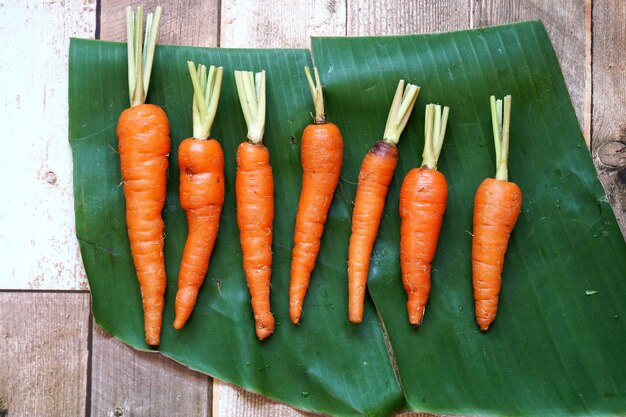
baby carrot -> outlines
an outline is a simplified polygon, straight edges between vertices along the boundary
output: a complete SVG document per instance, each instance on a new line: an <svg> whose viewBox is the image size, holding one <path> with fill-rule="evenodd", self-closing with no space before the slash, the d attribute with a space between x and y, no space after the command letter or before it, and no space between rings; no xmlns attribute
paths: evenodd
<svg viewBox="0 0 626 417"><path fill-rule="evenodd" d="M166 174L168 167L168 155L170 151L169 124L166 114L160 107L150 104L145 104L161 12L161 8L157 7L154 16L149 13L147 17L145 43L142 56L141 40L143 7L137 7L136 15L129 6L126 10L128 42L128 56L129 88L131 107L123 111L118 121L117 130L118 143L126 204L126 216L131 252L136 270L142 297L146 343L151 346L159 345L166 283L166 276L163 251L164 235L164 224L161 216L166 194Z"/></svg>
<svg viewBox="0 0 626 417"><path fill-rule="evenodd" d="M208 268L210 258L218 232L220 217L224 200L224 156L220 143L210 137L210 131L216 113L221 87L223 68L211 66L207 76L206 67L201 64L197 71L194 62L187 62L194 88L193 109L193 137L184 139L179 146L178 159L180 174L180 201L188 219L188 235L184 249L178 277L178 290L176 295L174 328L180 329L184 326L195 305L199 289L203 282Z"/></svg>
<svg viewBox="0 0 626 417"><path fill-rule="evenodd" d="M340 131L336 125L326 121L322 89L317 69L313 68L316 82L313 82L308 66L305 71L313 98L315 110L314 122L305 128L302 135L301 160L303 171L302 189L295 222L294 245L292 254L289 309L291 321L295 324L299 323L302 313L304 299L309 285L310 278L320 247L320 242L327 216L340 175L343 155L343 143Z"/></svg>
<svg viewBox="0 0 626 417"><path fill-rule="evenodd" d="M348 299L349 320L354 323L358 323L362 321L364 297L372 249L378 230L388 189L397 163L398 153L396 145L403 130L410 116L419 92L419 87L408 83L404 89L404 80L400 80L391 106L382 140L376 142L366 155L363 161L358 178L357 189L352 220L352 228L349 246L348 273L349 301Z"/></svg>
<svg viewBox="0 0 626 417"><path fill-rule="evenodd" d="M422 166L411 170L406 176L401 187L399 208L401 219L400 256L403 283L408 296L407 307L409 322L413 325L421 325L431 286L430 274L432 261L435 254L447 198L447 183L444 175L437 170L437 163L441 150L445 134L449 108L444 106L443 113L440 105L428 104L426 108L425 127L425 141Z"/></svg>
<svg viewBox="0 0 626 417"><path fill-rule="evenodd" d="M235 81L244 117L248 128L247 141L239 145L237 152L237 168L235 189L237 209L237 220L240 233L244 270L251 297L251 302L256 325L256 335L261 340L271 335L274 330L274 318L270 310L270 283L272 260L272 245L274 209L274 189L272 169L269 162L269 152L262 142L265 124L266 101L265 84L265 71L256 74L246 71L235 71Z"/></svg>
<svg viewBox="0 0 626 417"><path fill-rule="evenodd" d="M509 135L511 104L511 96L504 97L504 110L502 100L496 100L492 95L490 99L496 158L496 177L483 180L476 193L474 207L472 251L472 267L476 320L481 330L487 330L496 317L504 259L510 235L520 213L522 194L520 188L514 183L508 181L508 167Z"/></svg>

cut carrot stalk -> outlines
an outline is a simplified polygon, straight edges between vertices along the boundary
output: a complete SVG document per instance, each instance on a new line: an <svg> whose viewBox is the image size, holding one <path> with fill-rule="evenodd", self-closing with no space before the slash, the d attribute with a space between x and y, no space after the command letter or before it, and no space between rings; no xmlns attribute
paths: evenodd
<svg viewBox="0 0 626 417"><path fill-rule="evenodd" d="M224 156L220 143L210 137L210 132L215 116L219 99L223 72L223 68L211 66L207 74L206 67L200 64L197 70L193 62L187 62L194 89L193 104L193 137L185 139L181 142L178 152L178 160L180 172L180 198L181 206L186 212L188 224L188 235L184 249L178 277L178 290L176 295L174 328L178 329L182 328L193 311L199 290L205 278L209 264L209 260L216 240L225 193Z"/></svg>
<svg viewBox="0 0 626 417"><path fill-rule="evenodd" d="M305 71L312 95L315 109L314 121L304 129L302 136L301 160L303 171L302 189L295 222L294 245L292 255L289 297L289 310L292 323L298 324L302 314L304 300L320 248L320 243L328 213L339 178L343 155L343 143L340 131L336 125L326 121L322 89L317 69L313 67L315 82L311 76L308 66Z"/></svg>
<svg viewBox="0 0 626 417"><path fill-rule="evenodd" d="M354 323L361 323L363 314L363 305L371 254L380 223L387 193L397 163L398 153L396 145L414 107L419 91L419 87L411 84L404 87L404 80L400 80L391 106L382 140L375 143L363 160L358 179L357 189L352 220L352 229L349 246L348 273L349 301L348 299L349 320Z"/></svg>
<svg viewBox="0 0 626 417"><path fill-rule="evenodd" d="M510 235L521 211L522 192L515 183L508 181L508 165L511 96L506 96L503 101L491 96L490 100L496 159L496 177L483 180L476 193L474 207L472 251L472 267L476 320L481 330L486 331L495 319L497 312L504 258Z"/></svg>
<svg viewBox="0 0 626 417"><path fill-rule="evenodd" d="M131 107L123 111L118 122L117 133L124 192L126 203L126 216L131 252L136 270L142 297L146 343L151 346L157 346L160 341L166 277L163 249L164 239L164 225L161 215L165 200L166 190L166 176L170 149L169 124L165 112L158 106L145 103L149 84L161 10L158 6L154 15L148 14L143 49L141 45L143 17L143 7L138 7L136 13L129 6L126 10L127 24L128 50L129 94Z"/></svg>
<svg viewBox="0 0 626 417"><path fill-rule="evenodd" d="M401 220L400 256L403 284L408 296L407 307L409 322L413 325L421 325L431 286L431 264L435 254L446 204L448 191L446 179L442 173L437 170L437 163L444 140L449 110L448 106L442 109L440 105L428 104L426 108L425 125L425 141L422 166L411 170L406 176L401 187L399 208Z"/></svg>
<svg viewBox="0 0 626 417"><path fill-rule="evenodd" d="M272 169L269 160L269 152L262 142L265 127L266 95L265 70L255 74L247 71L235 71L235 81L242 109L248 130L247 141L239 145L237 152L236 194L237 216L243 259L243 266L251 297L251 301L255 322L257 338L263 340L274 332L274 318L270 310L270 284L272 260L272 245L274 210L274 189Z"/></svg>

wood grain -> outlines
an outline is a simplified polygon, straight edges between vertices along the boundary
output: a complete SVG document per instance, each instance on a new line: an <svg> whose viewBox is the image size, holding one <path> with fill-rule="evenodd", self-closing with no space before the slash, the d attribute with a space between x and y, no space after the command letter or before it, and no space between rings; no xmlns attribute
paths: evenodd
<svg viewBox="0 0 626 417"><path fill-rule="evenodd" d="M209 416L211 397L209 377L193 371L157 353L135 351L104 332L94 323L92 348L91 393L91 416L169 417Z"/></svg>
<svg viewBox="0 0 626 417"><path fill-rule="evenodd" d="M623 49L626 44L626 3L616 0L595 0L593 4L593 98L592 125L592 153L602 181L621 228L622 234L626 236L626 56Z"/></svg>
<svg viewBox="0 0 626 417"><path fill-rule="evenodd" d="M219 26L219 0L194 0L190 1L178 0L100 0L101 10L99 26L100 30L99 36L101 40L126 41L125 8L129 5L134 7L143 4L145 12L152 12L158 4L164 7L159 31L158 43L167 44L198 46L218 46Z"/></svg>
<svg viewBox="0 0 626 417"><path fill-rule="evenodd" d="M585 81L585 4L583 0L565 0L556 2L552 1L534 0L521 1L517 0L473 0L473 23L474 27L503 24L522 20L541 19L545 25L559 60L563 73L580 125L583 126L584 117Z"/></svg>
<svg viewBox="0 0 626 417"><path fill-rule="evenodd" d="M213 417L262 417L266 416L299 417L305 417L318 416L318 414L308 413L274 401L270 400L263 396L251 393L233 385L215 379L214 386ZM218 393L218 397L215 397L215 393Z"/></svg>
<svg viewBox="0 0 626 417"><path fill-rule="evenodd" d="M348 0L348 6L347 35L352 36L385 35L437 32L465 29L470 25L470 0L459 0L437 1L428 0L410 1L384 0Z"/></svg>
<svg viewBox="0 0 626 417"><path fill-rule="evenodd" d="M86 400L89 318L89 293L79 293L0 292L0 416L78 416L84 414Z"/></svg>
<svg viewBox="0 0 626 417"><path fill-rule="evenodd" d="M69 41L70 36L93 37L95 30L95 0L59 2L24 2L20 0L0 1L0 36L2 47L0 58L0 111L5 145L0 160L0 178L5 199L0 206L0 217L2 224L0 231L0 252L6 260L19 260L19 262L0 262L0 289L86 289L86 279L79 253L75 230L72 182L72 162L68 136L68 80L67 76Z"/></svg>
<svg viewBox="0 0 626 417"><path fill-rule="evenodd" d="M280 47L289 48L310 48L310 36L342 36L346 34L346 5L345 0L309 0L287 3L279 0L266 0L253 2L246 0L222 0L221 25L221 47L241 47L264 48Z"/></svg>

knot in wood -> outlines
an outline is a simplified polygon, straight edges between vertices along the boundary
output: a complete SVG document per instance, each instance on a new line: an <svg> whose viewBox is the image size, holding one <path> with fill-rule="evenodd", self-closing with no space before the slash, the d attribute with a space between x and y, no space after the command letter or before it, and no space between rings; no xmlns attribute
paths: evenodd
<svg viewBox="0 0 626 417"><path fill-rule="evenodd" d="M614 140L616 141L611 141L604 144L598 149L597 154L598 158L603 165L607 167L617 169L626 167L626 143L619 140Z"/></svg>

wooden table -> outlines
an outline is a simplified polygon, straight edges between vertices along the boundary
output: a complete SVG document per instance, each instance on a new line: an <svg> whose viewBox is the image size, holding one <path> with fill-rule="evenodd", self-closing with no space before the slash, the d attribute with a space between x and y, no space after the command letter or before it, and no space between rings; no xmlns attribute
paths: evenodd
<svg viewBox="0 0 626 417"><path fill-rule="evenodd" d="M300 412L189 370L159 355L136 352L116 341L95 326L90 313L90 296L75 237L72 183L72 165L67 129L67 80L69 36L109 40L124 40L124 0L87 0L46 1L0 0L0 73L0 110L5 143L0 164L4 200L0 207L0 393L0 417L13 416L236 416L305 415ZM160 32L160 43L230 47L309 47L310 35L352 35L417 33L471 28L529 19L543 19L557 51L576 111L599 173L624 232L626 228L626 53L626 3L619 0L566 0L558 2L511 0L372 0L262 1L228 0L162 1L165 13ZM146 1L147 8L153 9L155 1Z"/></svg>

